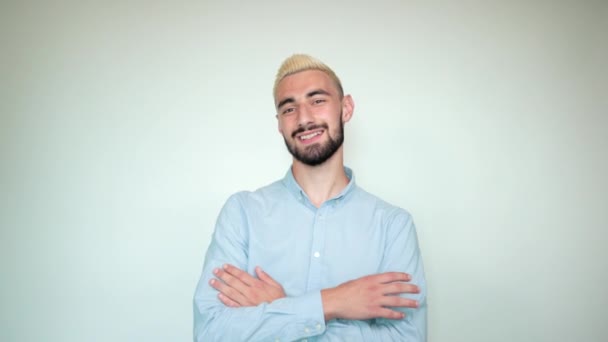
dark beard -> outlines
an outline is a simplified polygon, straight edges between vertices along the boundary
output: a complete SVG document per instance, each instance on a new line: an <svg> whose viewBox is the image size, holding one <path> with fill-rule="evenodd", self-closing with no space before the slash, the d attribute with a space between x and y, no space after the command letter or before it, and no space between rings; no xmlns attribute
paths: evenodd
<svg viewBox="0 0 608 342"><path fill-rule="evenodd" d="M298 149L295 143L292 147L284 137L284 139L286 146L291 155L297 160L309 166L316 166L322 164L335 154L336 151L342 146L344 139L344 127L341 119L337 136L333 139L329 133L328 127L326 124L320 125L310 125L305 127L301 127L291 135L295 138L296 134L301 133L305 131L319 128L323 128L328 134L328 140L323 146L317 143L306 147L302 150Z"/></svg>

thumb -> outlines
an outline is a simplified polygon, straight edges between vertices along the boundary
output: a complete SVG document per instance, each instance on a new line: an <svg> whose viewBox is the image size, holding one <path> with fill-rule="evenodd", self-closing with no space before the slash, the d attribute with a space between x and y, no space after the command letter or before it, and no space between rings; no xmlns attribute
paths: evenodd
<svg viewBox="0 0 608 342"><path fill-rule="evenodd" d="M256 274L260 280L274 287L283 289L282 288L281 284L276 281L269 275L264 271L263 271L261 267L257 266L255 269Z"/></svg>

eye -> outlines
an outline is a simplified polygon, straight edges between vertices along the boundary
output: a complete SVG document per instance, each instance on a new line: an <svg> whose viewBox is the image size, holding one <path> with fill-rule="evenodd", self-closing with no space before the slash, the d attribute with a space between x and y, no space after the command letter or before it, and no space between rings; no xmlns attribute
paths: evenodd
<svg viewBox="0 0 608 342"><path fill-rule="evenodd" d="M285 109L282 112L283 116L284 114L288 114L293 112L296 110L292 107L289 107Z"/></svg>
<svg viewBox="0 0 608 342"><path fill-rule="evenodd" d="M324 99L315 99L314 101L313 99L313 104L320 104L326 102L326 100Z"/></svg>

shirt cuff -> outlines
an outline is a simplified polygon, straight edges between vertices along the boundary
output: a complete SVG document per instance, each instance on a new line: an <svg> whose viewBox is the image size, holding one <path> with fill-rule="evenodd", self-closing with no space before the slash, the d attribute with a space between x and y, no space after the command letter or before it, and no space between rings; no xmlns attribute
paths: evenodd
<svg viewBox="0 0 608 342"><path fill-rule="evenodd" d="M276 300L272 304L267 307L269 311L277 314L284 313L295 315L297 318L294 323L285 327L281 335L296 339L306 338L319 335L324 333L326 328L321 296L321 291L312 291L296 297L288 297Z"/></svg>

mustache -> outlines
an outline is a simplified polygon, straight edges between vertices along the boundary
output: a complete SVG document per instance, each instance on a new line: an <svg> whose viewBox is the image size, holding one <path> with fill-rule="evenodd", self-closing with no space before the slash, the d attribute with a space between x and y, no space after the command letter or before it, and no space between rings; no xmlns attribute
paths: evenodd
<svg viewBox="0 0 608 342"><path fill-rule="evenodd" d="M292 138L295 138L296 135L302 133L306 131L318 129L323 129L328 130L328 125L324 123L322 124L315 124L311 123L304 126L301 126L292 133Z"/></svg>

